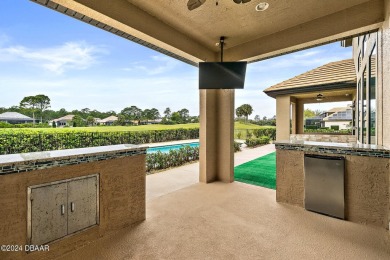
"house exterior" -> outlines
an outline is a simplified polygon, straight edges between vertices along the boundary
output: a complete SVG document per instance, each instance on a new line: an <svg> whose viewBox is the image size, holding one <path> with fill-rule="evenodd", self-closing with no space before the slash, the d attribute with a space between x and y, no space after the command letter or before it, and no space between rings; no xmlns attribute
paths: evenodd
<svg viewBox="0 0 390 260"><path fill-rule="evenodd" d="M322 119L322 127L331 128L336 126L338 131L339 130L344 130L351 129L353 120L353 115L352 108L350 107L343 107L339 108L335 108L329 111L333 111L327 116Z"/></svg>
<svg viewBox="0 0 390 260"><path fill-rule="evenodd" d="M333 102L348 101L352 103L356 93L356 84L357 84L354 64L353 59L340 60L342 61L331 62L301 74L267 88L263 91L269 96L276 99L276 123L277 127L276 140L289 140L291 135L299 135L304 134L305 121L304 118L304 105L316 103ZM316 125L321 127L325 127L325 121L327 126L332 125L332 122L336 122L330 116L334 113L343 108L335 108L321 114L318 118L313 118L307 121L312 125ZM293 126L290 129L290 120ZM346 127L343 122L341 127Z"/></svg>
<svg viewBox="0 0 390 260"><path fill-rule="evenodd" d="M66 115L66 116L55 119L48 123L51 124L52 124L53 121L56 125L58 127L71 126L71 121L73 120L74 116L75 115Z"/></svg>
<svg viewBox="0 0 390 260"><path fill-rule="evenodd" d="M33 118L26 116L17 112L5 112L1 114L0 115L0 122L4 122L12 124L19 124L28 123L32 123L34 122Z"/></svg>
<svg viewBox="0 0 390 260"><path fill-rule="evenodd" d="M350 129L352 125L353 118L352 107L336 107L338 108L333 108L325 112L318 116L307 118L305 120L305 129L314 128L318 128L322 127L329 128L335 127L339 130L343 130Z"/></svg>
<svg viewBox="0 0 390 260"><path fill-rule="evenodd" d="M99 120L95 121L99 124L102 125L110 126L114 124L114 121L115 123L118 119L118 117L116 116L109 116L109 117Z"/></svg>

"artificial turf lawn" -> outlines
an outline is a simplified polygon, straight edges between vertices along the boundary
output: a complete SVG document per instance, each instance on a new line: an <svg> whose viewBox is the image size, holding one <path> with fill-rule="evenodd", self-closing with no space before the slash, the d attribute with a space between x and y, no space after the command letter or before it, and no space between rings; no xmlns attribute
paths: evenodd
<svg viewBox="0 0 390 260"><path fill-rule="evenodd" d="M274 152L267 155L258 158L235 167L234 170L234 177L236 181L247 183L272 189L276 189L276 153Z"/></svg>

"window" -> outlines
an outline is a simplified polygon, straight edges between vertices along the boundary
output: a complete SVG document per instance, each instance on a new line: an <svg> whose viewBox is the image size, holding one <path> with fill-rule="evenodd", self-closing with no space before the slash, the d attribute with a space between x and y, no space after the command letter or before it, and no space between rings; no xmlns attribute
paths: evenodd
<svg viewBox="0 0 390 260"><path fill-rule="evenodd" d="M370 65L369 88L369 97L370 117L369 121L370 137L370 143L373 144L377 144L376 137L376 84L376 56L373 52L377 49L375 48L374 48L370 56Z"/></svg>
<svg viewBox="0 0 390 260"><path fill-rule="evenodd" d="M376 59L377 33L373 33L365 36L359 37L358 42L358 47L356 51L357 57L355 53L355 63L358 67L357 76L357 96L355 101L356 109L354 119L356 130L355 134L356 134L360 143L371 144L376 144L376 128L376 111L377 107L376 96Z"/></svg>

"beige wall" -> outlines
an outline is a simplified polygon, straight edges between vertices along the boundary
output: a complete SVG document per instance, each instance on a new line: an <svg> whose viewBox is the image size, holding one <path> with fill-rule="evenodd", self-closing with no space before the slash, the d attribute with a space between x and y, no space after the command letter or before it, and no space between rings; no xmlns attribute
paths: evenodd
<svg viewBox="0 0 390 260"><path fill-rule="evenodd" d="M0 252L0 259L52 259L78 248L111 232L145 219L145 155L138 155L129 157L82 164L34 171L0 176L0 245L25 245L27 241L27 187L34 185L99 173L100 185L99 189L100 201L100 224L65 238L49 243L50 252L36 252L27 254L23 252Z"/></svg>
<svg viewBox="0 0 390 260"><path fill-rule="evenodd" d="M290 134L290 104L291 104L290 100L290 96L277 96L276 99L276 141L287 140L289 140Z"/></svg>
<svg viewBox="0 0 390 260"><path fill-rule="evenodd" d="M366 157L358 156L351 156L347 155L345 159L345 215L347 220L354 222L374 225L388 229L389 187L389 170L388 168L390 160L385 158ZM304 152L300 151L281 150L277 150L276 154L277 166L276 201L286 203L302 207L304 207Z"/></svg>

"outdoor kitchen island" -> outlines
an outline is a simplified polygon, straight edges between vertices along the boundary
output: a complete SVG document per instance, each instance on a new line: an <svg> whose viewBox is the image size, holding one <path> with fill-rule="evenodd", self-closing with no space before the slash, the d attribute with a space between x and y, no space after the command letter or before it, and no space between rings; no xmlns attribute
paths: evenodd
<svg viewBox="0 0 390 260"><path fill-rule="evenodd" d="M0 244L4 246L0 252L0 259L53 259L86 245L112 232L116 231L145 219L145 178L146 166L145 161L147 148L128 144L116 145L18 154L0 155Z"/></svg>
<svg viewBox="0 0 390 260"><path fill-rule="evenodd" d="M334 157L343 157L345 165L344 170L344 189L345 219L349 221L373 225L389 229L389 209L390 205L389 201L390 149L382 146L357 144L322 142L316 142L291 140L289 141L279 141L275 143L276 153L276 201L289 204L305 208L305 155L316 155Z"/></svg>

